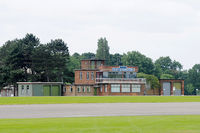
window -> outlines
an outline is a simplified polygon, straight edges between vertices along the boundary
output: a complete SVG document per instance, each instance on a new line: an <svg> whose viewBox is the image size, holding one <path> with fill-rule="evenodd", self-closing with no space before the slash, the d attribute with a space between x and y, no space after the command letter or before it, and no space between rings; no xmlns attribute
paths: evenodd
<svg viewBox="0 0 200 133"><path fill-rule="evenodd" d="M132 88L132 92L140 92L141 85L134 85L133 83Z"/></svg>
<svg viewBox="0 0 200 133"><path fill-rule="evenodd" d="M87 80L89 80L89 72L87 72Z"/></svg>
<svg viewBox="0 0 200 133"><path fill-rule="evenodd" d="M105 87L104 90L105 88L104 92L107 92L107 85L105 85Z"/></svg>
<svg viewBox="0 0 200 133"><path fill-rule="evenodd" d="M83 92L85 92L85 87L83 85Z"/></svg>
<svg viewBox="0 0 200 133"><path fill-rule="evenodd" d="M87 87L87 92L91 92L90 86Z"/></svg>
<svg viewBox="0 0 200 133"><path fill-rule="evenodd" d="M63 92L66 92L66 88L64 86L63 88Z"/></svg>
<svg viewBox="0 0 200 133"><path fill-rule="evenodd" d="M130 84L122 84L122 92L130 92Z"/></svg>
<svg viewBox="0 0 200 133"><path fill-rule="evenodd" d="M24 85L21 86L22 90L24 89Z"/></svg>
<svg viewBox="0 0 200 133"><path fill-rule="evenodd" d="M95 69L95 61L92 61L91 64L91 69Z"/></svg>
<svg viewBox="0 0 200 133"><path fill-rule="evenodd" d="M29 89L29 85L27 85L26 89L27 87L27 91Z"/></svg>
<svg viewBox="0 0 200 133"><path fill-rule="evenodd" d="M79 85L78 90L78 92L81 92L81 89Z"/></svg>
<svg viewBox="0 0 200 133"><path fill-rule="evenodd" d="M22 85L21 87L22 91L21 89L21 95L23 95L24 91L24 85Z"/></svg>
<svg viewBox="0 0 200 133"><path fill-rule="evenodd" d="M120 92L120 84L111 84L111 92Z"/></svg>
<svg viewBox="0 0 200 133"><path fill-rule="evenodd" d="M82 80L82 72L80 72L80 80Z"/></svg>
<svg viewBox="0 0 200 133"><path fill-rule="evenodd" d="M94 72L91 72L91 80L95 79L94 78Z"/></svg>
<svg viewBox="0 0 200 133"><path fill-rule="evenodd" d="M73 89L71 85L70 90L70 92L73 92Z"/></svg>
<svg viewBox="0 0 200 133"><path fill-rule="evenodd" d="M102 92L102 84L100 87L100 92Z"/></svg>

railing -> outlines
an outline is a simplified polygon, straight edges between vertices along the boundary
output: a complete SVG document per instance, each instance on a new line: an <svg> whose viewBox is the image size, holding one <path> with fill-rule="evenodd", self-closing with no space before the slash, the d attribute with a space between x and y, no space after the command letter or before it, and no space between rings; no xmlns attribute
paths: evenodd
<svg viewBox="0 0 200 133"><path fill-rule="evenodd" d="M146 84L146 79L142 78L96 78L96 83L141 83Z"/></svg>

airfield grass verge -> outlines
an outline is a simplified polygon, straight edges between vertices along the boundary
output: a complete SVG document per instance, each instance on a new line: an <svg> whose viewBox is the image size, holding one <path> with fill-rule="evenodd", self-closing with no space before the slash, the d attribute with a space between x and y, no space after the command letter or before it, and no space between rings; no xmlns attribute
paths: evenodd
<svg viewBox="0 0 200 133"><path fill-rule="evenodd" d="M55 104L74 103L157 103L176 102L200 102L200 96L86 96L79 97L75 96L76 97L58 96L60 97L0 97L0 105L6 105L25 104Z"/></svg>
<svg viewBox="0 0 200 133"><path fill-rule="evenodd" d="M3 133L56 133L54 132L61 133L200 133L200 115L184 115L182 116L130 116L96 117L91 117L69 118L45 118L23 119L0 119L0 132Z"/></svg>

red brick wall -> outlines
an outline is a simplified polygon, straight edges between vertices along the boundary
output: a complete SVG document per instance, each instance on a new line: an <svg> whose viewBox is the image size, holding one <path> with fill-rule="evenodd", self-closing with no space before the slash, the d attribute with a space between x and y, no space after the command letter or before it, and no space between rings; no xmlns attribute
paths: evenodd
<svg viewBox="0 0 200 133"><path fill-rule="evenodd" d="M104 61L102 60L82 60L81 63L81 69L91 69L91 62L94 61L95 63L95 69L98 69L97 62L100 61L102 66L104 65Z"/></svg>
<svg viewBox="0 0 200 133"><path fill-rule="evenodd" d="M160 92L161 95L163 95L163 82L170 82L171 84L170 92L172 96L173 94L173 83L181 83L181 94L184 95L184 80L180 80L168 79L161 79L160 82L161 87Z"/></svg>
<svg viewBox="0 0 200 133"><path fill-rule="evenodd" d="M90 69L90 61L88 60L82 60L81 63L81 69Z"/></svg>
<svg viewBox="0 0 200 133"><path fill-rule="evenodd" d="M84 86L85 88L85 92L83 92L83 86L79 86L70 85L66 85L66 93L65 91L63 95L66 96L94 96L94 87L92 86L90 86L90 92L87 91L87 87L90 85L86 86ZM82 91L78 92L78 87L80 87L80 90ZM72 93L71 90L71 86L72 88Z"/></svg>
<svg viewBox="0 0 200 133"><path fill-rule="evenodd" d="M90 85L95 84L96 74L97 71L93 70L75 70L75 85L78 84L92 84ZM94 77L92 81L91 76L92 71L94 73ZM82 72L82 80L80 80L80 72ZM87 80L87 72L89 72L89 80Z"/></svg>

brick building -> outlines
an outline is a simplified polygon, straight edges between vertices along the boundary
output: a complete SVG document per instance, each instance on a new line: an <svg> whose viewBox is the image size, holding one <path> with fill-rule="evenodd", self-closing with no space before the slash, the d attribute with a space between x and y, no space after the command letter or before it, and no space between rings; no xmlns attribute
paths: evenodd
<svg viewBox="0 0 200 133"><path fill-rule="evenodd" d="M66 88L64 92L64 95L71 96L90 96L97 95L101 96L114 95L144 95L145 91L146 79L142 78L136 78L136 75L138 71L138 67L120 66L106 66L104 60L91 59L89 60L82 60L81 63L81 69L76 69L75 72L75 81L74 85L66 85Z"/></svg>
<svg viewBox="0 0 200 133"><path fill-rule="evenodd" d="M184 80L176 79L160 79L160 86L161 84L160 93L161 95L168 96L172 95L177 96L184 95Z"/></svg>

